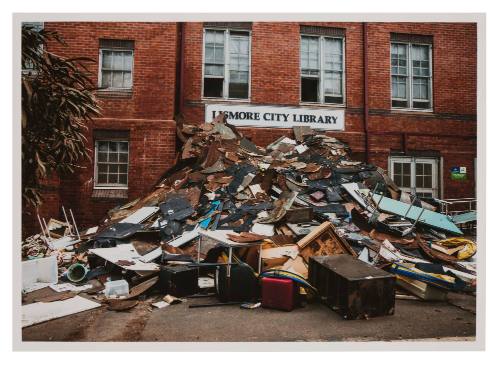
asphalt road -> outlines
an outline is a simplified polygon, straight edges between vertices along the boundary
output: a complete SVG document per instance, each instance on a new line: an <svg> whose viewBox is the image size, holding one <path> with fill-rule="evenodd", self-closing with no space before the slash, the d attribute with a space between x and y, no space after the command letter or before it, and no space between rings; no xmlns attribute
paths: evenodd
<svg viewBox="0 0 500 365"><path fill-rule="evenodd" d="M363 341L380 340L384 341L413 339L470 338L475 336L475 297L452 294L448 302L435 303L409 300L396 300L395 315L364 320L349 321L344 319L327 307L319 303L312 303L291 312L284 312L261 308L251 310L241 309L237 306L230 306L203 308L189 308L189 304L213 302L213 299L201 298L191 299L187 302L159 309L150 307L151 300L141 302L129 311L117 312L108 310L104 307L35 325L23 329L22 334L23 341L222 341Z"/></svg>

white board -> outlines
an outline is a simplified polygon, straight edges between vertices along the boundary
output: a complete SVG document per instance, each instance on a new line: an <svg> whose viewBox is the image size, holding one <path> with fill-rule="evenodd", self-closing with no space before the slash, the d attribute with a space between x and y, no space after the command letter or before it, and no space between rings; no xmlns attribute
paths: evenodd
<svg viewBox="0 0 500 365"><path fill-rule="evenodd" d="M45 303L41 302L34 303L22 306L22 328L39 323L77 313L100 307L100 304L77 295L72 298L64 300Z"/></svg>
<svg viewBox="0 0 500 365"><path fill-rule="evenodd" d="M141 223L154 214L159 210L159 207L143 207L131 214L131 215L120 221L120 223L130 223L137 224Z"/></svg>
<svg viewBox="0 0 500 365"><path fill-rule="evenodd" d="M272 128L291 128L301 126L308 126L314 129L333 130L344 130L345 118L345 114L343 109L292 107L265 105L248 105L206 104L205 113L205 122L209 123L218 115L222 112L226 114L228 123L237 126L267 127Z"/></svg>
<svg viewBox="0 0 500 365"><path fill-rule="evenodd" d="M23 290L26 292L34 291L58 282L58 270L57 259L55 255L48 257L24 261L22 263L22 276Z"/></svg>
<svg viewBox="0 0 500 365"><path fill-rule="evenodd" d="M138 271L159 271L159 265L153 263L143 262L145 256L141 256L136 250L132 244L122 244L111 248L104 248L90 249L89 252L93 253L100 257L121 267L127 270ZM116 263L120 260L131 261L135 263L132 265L119 265ZM146 254L146 261L148 258Z"/></svg>

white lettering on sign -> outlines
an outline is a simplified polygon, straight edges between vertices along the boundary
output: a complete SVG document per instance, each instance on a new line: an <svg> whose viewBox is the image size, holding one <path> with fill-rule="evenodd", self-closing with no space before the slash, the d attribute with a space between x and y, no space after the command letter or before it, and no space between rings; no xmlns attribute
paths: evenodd
<svg viewBox="0 0 500 365"><path fill-rule="evenodd" d="M205 111L205 122L211 122L215 117L221 113L225 113L227 116L228 123L237 126L267 127L282 128L292 128L296 126L309 126L314 129L337 130L344 130L344 110L336 109L291 108L287 107L272 106L237 105L217 104L207 104Z"/></svg>

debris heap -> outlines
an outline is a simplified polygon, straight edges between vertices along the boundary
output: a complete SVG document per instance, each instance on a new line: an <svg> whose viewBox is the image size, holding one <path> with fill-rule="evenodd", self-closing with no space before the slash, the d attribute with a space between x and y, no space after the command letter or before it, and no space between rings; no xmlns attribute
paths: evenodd
<svg viewBox="0 0 500 365"><path fill-rule="evenodd" d="M22 246L23 257L30 261L56 255L59 269L58 281L69 281L76 287L86 284L82 291L118 310L130 308L146 294L168 295L154 305L160 307L176 301L175 297L189 297L203 291L215 290L220 300L245 302L244 308L255 308L260 300L265 304L264 289L268 279L281 280L301 289L298 293L327 297L321 277L308 278L313 257L347 255L354 259L342 265L366 265L385 270L401 290L423 299L443 299L449 290L475 292L475 243L463 237L463 232L448 216L437 212L437 205L401 191L378 166L351 160L349 146L335 138L304 127L294 127L294 139L283 136L263 149L243 136L221 114L211 123L181 126L178 135L184 144L177 163L168 170L148 195L111 210L102 224L80 233L74 224L51 220L50 227L41 223L42 232L25 240ZM25 291L33 290L33 282L23 283Z"/></svg>

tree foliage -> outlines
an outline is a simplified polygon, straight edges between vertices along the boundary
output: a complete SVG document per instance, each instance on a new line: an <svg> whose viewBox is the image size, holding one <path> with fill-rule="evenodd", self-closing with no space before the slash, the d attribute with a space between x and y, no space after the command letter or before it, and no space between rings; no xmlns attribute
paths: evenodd
<svg viewBox="0 0 500 365"><path fill-rule="evenodd" d="M22 85L22 183L23 203L36 206L42 203L41 189L43 181L54 173L59 175L74 172L81 162L90 156L86 143L85 131L88 123L92 118L98 116L100 112L94 92L94 84L89 77L90 73L86 65L94 60L85 57L65 58L49 52L46 45L51 40L64 44L61 38L54 32L43 30L38 31L32 28L23 26L22 33L22 60L23 66Z"/></svg>

